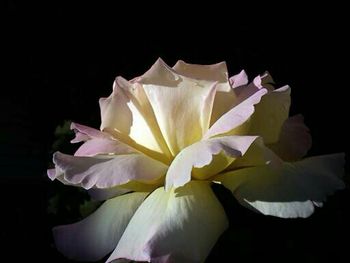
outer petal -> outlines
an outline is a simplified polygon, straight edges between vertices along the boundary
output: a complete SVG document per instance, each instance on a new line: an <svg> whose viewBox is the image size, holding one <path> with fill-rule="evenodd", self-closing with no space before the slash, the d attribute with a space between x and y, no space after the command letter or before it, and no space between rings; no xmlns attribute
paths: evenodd
<svg viewBox="0 0 350 263"><path fill-rule="evenodd" d="M100 131L93 128L76 123L72 122L70 127L75 131L76 137L70 142L77 143L82 141L86 142L80 146L74 155L77 156L92 156L100 154L121 154L136 153L137 151L131 147L117 140L111 135Z"/></svg>
<svg viewBox="0 0 350 263"><path fill-rule="evenodd" d="M277 142L279 138L281 129L283 124L288 117L289 113L290 102L290 89L288 85L270 92L261 99L260 103L256 105L254 114L253 114L250 122L249 135L257 135L261 136L264 140L265 144L268 144Z"/></svg>
<svg viewBox="0 0 350 263"><path fill-rule="evenodd" d="M254 113L254 105L260 102L262 96L266 94L267 90L262 88L251 96L233 108L225 114L213 124L203 137L207 138L222 134L227 133L231 131L239 126L248 120L250 116Z"/></svg>
<svg viewBox="0 0 350 263"><path fill-rule="evenodd" d="M82 145L79 148L75 153L74 155L77 156L94 156L100 154L122 154L137 153L137 151L131 147L119 141L114 139L96 138L97 139L92 139L87 141Z"/></svg>
<svg viewBox="0 0 350 263"><path fill-rule="evenodd" d="M307 217L313 213L315 205L319 206L325 199L327 195L331 194L336 190L344 188L344 183L339 177L343 176L344 172L344 154L334 154L308 158L298 162L292 163L285 163L281 170L272 169L268 166L261 166L237 170L218 176L215 180L220 181L226 187L231 190L237 199L244 205L257 210L266 215L271 215L284 218Z"/></svg>
<svg viewBox="0 0 350 263"><path fill-rule="evenodd" d="M74 224L60 226L53 228L53 233L57 249L68 258L83 261L96 261L101 259L114 249L116 246L132 216L147 195L147 193L131 193L107 201L92 214L83 220Z"/></svg>
<svg viewBox="0 0 350 263"><path fill-rule="evenodd" d="M198 142L189 146L181 151L175 158L170 166L166 176L166 188L167 190L174 186L175 187L183 186L184 185L191 180L191 176L192 168L195 167L200 168L211 163L213 159L213 155L216 155L222 152L232 157L236 157L244 155L244 154L252 143L257 137L253 136L224 136L222 137L214 138ZM209 170L212 174L204 174L196 173L201 179L205 179L225 169L230 164L226 162L221 163L216 169Z"/></svg>
<svg viewBox="0 0 350 263"><path fill-rule="evenodd" d="M277 143L269 145L272 150L283 159L286 161L295 161L300 159L305 156L308 151L311 147L312 143L312 139L307 127L304 123L304 119L302 115L297 115L292 117L291 117L285 121L282 127L279 139Z"/></svg>
<svg viewBox="0 0 350 263"><path fill-rule="evenodd" d="M283 160L278 156L274 152L264 145L263 141L260 137L259 139L255 140L243 156L236 158L226 169L226 171L230 171L235 170L239 168L243 168L256 166L269 165L274 169L280 169L283 164Z"/></svg>
<svg viewBox="0 0 350 263"><path fill-rule="evenodd" d="M171 156L162 136L157 123L151 106L141 85L137 83L131 83L119 76L114 82L113 93L107 98L100 99L101 117L102 121L101 126L101 130L109 132L115 137L120 140L139 150L144 152L159 160L166 161Z"/></svg>
<svg viewBox="0 0 350 263"><path fill-rule="evenodd" d="M245 71L243 69L241 72L233 76L229 79L229 81L232 86L232 88L236 88L247 84L248 82L248 77Z"/></svg>
<svg viewBox="0 0 350 263"><path fill-rule="evenodd" d="M78 157L68 155L57 152L54 155L53 160L56 166L56 172L54 176L50 172L49 177L53 180L59 177L58 179L63 180L73 185L78 185L86 189L94 188L108 188L119 185L125 184L131 181L138 181L148 183L153 183L165 174L167 166L160 162L141 154L133 154L112 156Z"/></svg>
<svg viewBox="0 0 350 263"><path fill-rule="evenodd" d="M87 126L72 122L71 125L71 130L74 130L76 137L72 140L70 141L73 143L77 143L82 141L86 141L93 138L107 138L111 137L111 136L98 130Z"/></svg>
<svg viewBox="0 0 350 263"><path fill-rule="evenodd" d="M160 59L151 67L152 68L136 81L142 84L144 89L151 104L161 131L172 155L175 156L180 150L193 143L200 140L208 128L217 84L215 81L209 81L192 79L179 74L169 67Z"/></svg>
<svg viewBox="0 0 350 263"><path fill-rule="evenodd" d="M210 188L210 184L206 182L193 181L183 187L167 192L163 188L159 188L150 195L135 213L116 248L110 257L107 261L107 263L119 258L125 258L137 261L164 262L203 262L221 234L228 226L228 222L223 208Z"/></svg>

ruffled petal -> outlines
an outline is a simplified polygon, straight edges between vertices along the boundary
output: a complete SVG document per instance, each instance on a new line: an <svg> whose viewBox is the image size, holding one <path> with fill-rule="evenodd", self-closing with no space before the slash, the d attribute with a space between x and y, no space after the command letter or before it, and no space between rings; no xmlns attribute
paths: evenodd
<svg viewBox="0 0 350 263"><path fill-rule="evenodd" d="M221 137L213 138L207 140L201 141L191 145L181 151L175 158L169 168L166 177L166 188L167 190L173 187L179 187L184 185L191 180L191 174L193 167L201 168L209 164L213 161L213 155L217 155L221 152L230 157L236 157L244 155L244 154L252 143L257 137L255 136L225 136ZM216 162L214 167L212 167L203 171L198 170L193 176L199 179L206 179L211 176L214 175L223 170L229 165L232 160L228 159L221 162Z"/></svg>
<svg viewBox="0 0 350 263"><path fill-rule="evenodd" d="M84 125L72 122L70 127L72 131L73 129L76 137L72 140L71 139L71 143L77 143L82 141L86 141L93 138L107 138L111 137L109 135L98 130Z"/></svg>
<svg viewBox="0 0 350 263"><path fill-rule="evenodd" d="M186 77L177 73L163 62L160 58L143 76L137 79L137 83L141 83L151 104L161 131L172 155L175 156L180 150L193 143L200 140L209 127L210 118L212 110L213 101L215 96L217 82L213 81L199 80Z"/></svg>
<svg viewBox="0 0 350 263"><path fill-rule="evenodd" d="M121 77L117 77L114 83L113 92L108 98L100 98L101 118L101 130L108 132L121 141L129 145L138 150L142 151L155 158L164 162L169 161L170 153L160 131L150 104L146 96L142 86L137 83L131 83Z"/></svg>
<svg viewBox="0 0 350 263"><path fill-rule="evenodd" d="M235 88L246 85L248 82L248 77L245 71L243 69L241 72L233 76L229 79L230 85L231 83L232 88Z"/></svg>
<svg viewBox="0 0 350 263"><path fill-rule="evenodd" d="M308 127L304 123L304 119L302 115L297 115L287 119L284 123L282 127L279 139L277 143L268 145L276 154L286 161L295 161L300 159L306 155L312 144L312 139Z"/></svg>
<svg viewBox="0 0 350 263"><path fill-rule="evenodd" d="M136 210L145 198L148 193L142 193L133 193L114 198L105 202L92 214L83 220L74 224L58 226L53 229L54 238L57 249L68 258L81 261L96 261L101 259L113 250L117 246L118 242L131 218Z"/></svg>
<svg viewBox="0 0 350 263"><path fill-rule="evenodd" d="M233 193L236 198L244 205L248 207L256 210L266 215L270 215L285 218L308 217L314 212L314 204L318 206L325 200L326 196L331 194L335 191L344 188L344 183L340 178L344 173L344 154L333 154L308 158L298 162L292 163L285 163L281 169L273 169L269 166L263 166L241 169L217 176L215 180L220 182Z"/></svg>
<svg viewBox="0 0 350 263"><path fill-rule="evenodd" d="M124 258L136 261L161 262L204 262L207 256L219 237L228 226L228 222L223 208L212 191L208 182L193 181L183 187L166 192L163 188L159 188L150 195L143 203L136 212L125 231L116 248L107 261L111 262L116 259Z"/></svg>
<svg viewBox="0 0 350 263"><path fill-rule="evenodd" d="M49 176L52 180L56 178L67 183L68 184L80 186L86 189L95 188L108 188L119 185L122 185L132 181L137 181L150 184L154 183L165 174L168 167L162 163L142 154L132 154L112 156L78 157L64 154L57 152L54 154L53 161L56 166L55 176L51 172Z"/></svg>
<svg viewBox="0 0 350 263"><path fill-rule="evenodd" d="M207 138L222 134L227 133L233 130L242 124L245 123L254 112L254 105L260 102L262 96L268 93L266 89L262 88L251 96L236 106L226 113L213 124L203 137Z"/></svg>

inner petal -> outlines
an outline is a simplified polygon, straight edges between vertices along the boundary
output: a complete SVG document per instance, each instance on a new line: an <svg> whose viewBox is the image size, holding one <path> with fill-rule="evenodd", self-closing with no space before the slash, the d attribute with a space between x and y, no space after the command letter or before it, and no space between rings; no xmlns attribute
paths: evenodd
<svg viewBox="0 0 350 263"><path fill-rule="evenodd" d="M153 109L160 129L171 153L174 156L187 146L201 139L204 133L208 130L213 103L216 91L216 81L200 80L189 78L179 74L172 69L160 59L144 75L137 79L138 83L142 84L145 92Z"/></svg>

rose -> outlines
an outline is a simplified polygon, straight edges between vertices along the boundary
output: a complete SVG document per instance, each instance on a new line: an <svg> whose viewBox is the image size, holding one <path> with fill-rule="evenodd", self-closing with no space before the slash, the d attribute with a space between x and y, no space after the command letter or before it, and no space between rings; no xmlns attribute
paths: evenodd
<svg viewBox="0 0 350 263"><path fill-rule="evenodd" d="M76 131L76 137L72 142L84 142L73 156L55 152L53 159L56 167L48 172L49 178L87 189L93 198L107 201L95 212L81 222L54 228L53 233L58 250L71 259L97 261L113 251L107 262L122 258L138 261L181 262L203 262L217 240L228 225L225 212L209 186L211 182L219 183L228 188L242 205L264 214L286 218L306 217L312 214L315 206L320 206L326 195L345 186L339 177L343 174L344 154L337 154L301 159L311 146L311 137L301 115L288 118L290 102L290 88L286 86L274 90L272 79L268 73L257 77L249 85L244 71L228 79L225 63L204 66L189 64L179 61L172 69L160 59L145 74L130 81L117 76L111 96L100 100L102 124L101 131L74 123L70 127Z"/></svg>

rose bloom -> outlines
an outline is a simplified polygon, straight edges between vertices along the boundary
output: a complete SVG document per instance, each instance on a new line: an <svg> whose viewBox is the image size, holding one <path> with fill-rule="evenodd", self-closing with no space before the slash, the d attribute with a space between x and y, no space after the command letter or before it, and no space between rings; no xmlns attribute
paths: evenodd
<svg viewBox="0 0 350 263"><path fill-rule="evenodd" d="M211 183L220 184L227 188L243 206L263 214L286 218L308 217L314 212L315 206L321 206L327 195L345 186L340 178L343 174L344 154L333 154L302 159L311 145L311 137L301 115L288 118L290 103L290 86L285 86L274 90L272 77L267 73L256 77L250 84L244 70L229 79L225 62L212 65L196 65L178 61L172 69L160 59L145 74L129 81L121 77L116 78L111 96L99 100L102 120L100 130L74 123L70 126L77 133L73 143L84 142L73 156L57 152L53 156L55 168L48 171L49 177L65 184L85 188L94 199L106 201L92 214L78 223L55 227L53 233L57 249L69 258L84 261L100 260L111 252L107 262L123 259L138 261L165 262L203 262L220 236L228 227L228 220L222 206L211 189Z"/></svg>

